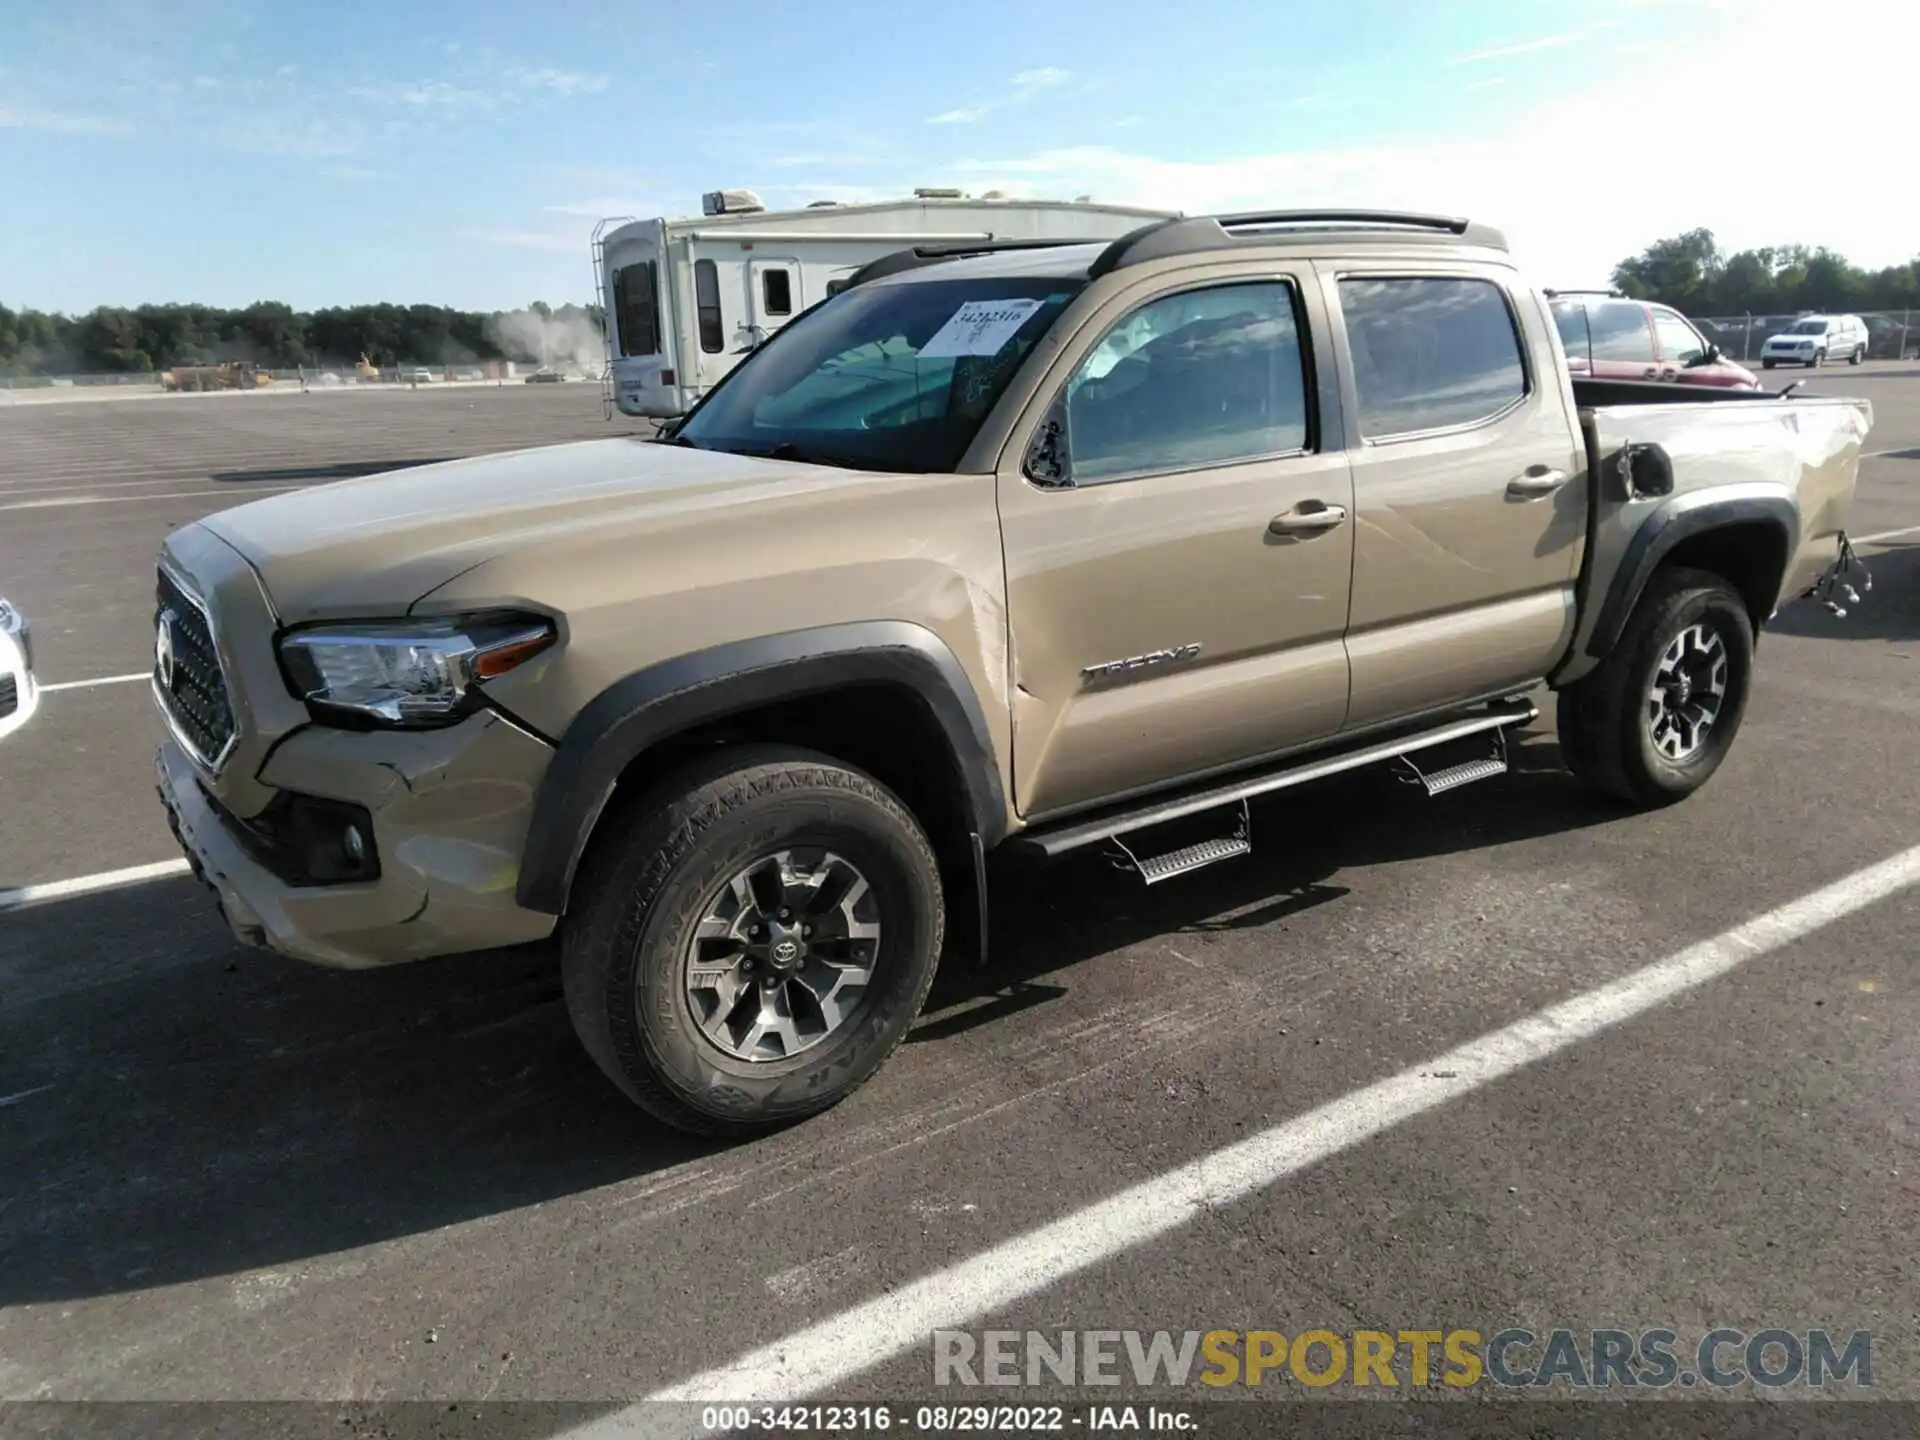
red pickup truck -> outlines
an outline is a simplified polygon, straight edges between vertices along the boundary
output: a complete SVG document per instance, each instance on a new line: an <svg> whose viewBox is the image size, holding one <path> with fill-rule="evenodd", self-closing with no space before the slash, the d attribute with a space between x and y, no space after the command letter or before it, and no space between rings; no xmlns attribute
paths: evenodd
<svg viewBox="0 0 1920 1440"><path fill-rule="evenodd" d="M1759 388L1754 373L1728 358L1684 317L1668 307L1626 297L1620 291L1547 291L1571 373L1603 380L1661 381L1735 388Z"/></svg>

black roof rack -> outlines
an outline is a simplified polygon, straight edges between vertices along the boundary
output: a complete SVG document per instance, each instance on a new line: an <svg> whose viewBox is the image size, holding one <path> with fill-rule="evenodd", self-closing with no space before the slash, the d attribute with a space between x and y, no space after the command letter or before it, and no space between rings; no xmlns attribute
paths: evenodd
<svg viewBox="0 0 1920 1440"><path fill-rule="evenodd" d="M1025 240L994 240L936 245L914 246L882 256L860 267L849 276L843 288L848 289L873 280L955 258L994 252L1050 248L1069 245L1098 243L1084 239L1029 239Z"/></svg>
<svg viewBox="0 0 1920 1440"><path fill-rule="evenodd" d="M1625 291L1617 287L1594 288L1561 287L1563 288L1543 288L1541 294L1550 299L1566 296L1589 295L1599 295L1611 298L1628 298Z"/></svg>
<svg viewBox="0 0 1920 1440"><path fill-rule="evenodd" d="M1372 209L1291 209L1176 218L1150 223L1112 242L1088 271L1091 280L1119 268L1173 256L1257 244L1275 230L1302 233L1333 230L1397 237L1441 237L1495 249L1507 249L1504 235L1495 228L1461 217Z"/></svg>

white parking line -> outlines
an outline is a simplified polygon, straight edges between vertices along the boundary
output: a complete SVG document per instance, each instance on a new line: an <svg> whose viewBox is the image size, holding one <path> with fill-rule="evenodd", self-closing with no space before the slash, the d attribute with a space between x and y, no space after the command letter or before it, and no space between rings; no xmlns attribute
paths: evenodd
<svg viewBox="0 0 1920 1440"><path fill-rule="evenodd" d="M652 1402L779 1402L809 1398L930 1340L933 1329L970 1324L1110 1259L1167 1235L1209 1211L1243 1199L1274 1183L1654 1008L1920 881L1919 845L1699 944L1516 1022L1290 1120L757 1349L646 1397ZM569 1438L689 1433L687 1414L646 1410L643 1402L568 1432Z"/></svg>
<svg viewBox="0 0 1920 1440"><path fill-rule="evenodd" d="M144 681L150 678L149 672L142 672L110 676L84 680L43 684L38 687L41 693L46 693Z"/></svg>
<svg viewBox="0 0 1920 1440"><path fill-rule="evenodd" d="M73 897L186 873L189 868L186 859L182 858L0 891L0 912L42 902Z"/></svg>
<svg viewBox="0 0 1920 1440"><path fill-rule="evenodd" d="M1875 544L1920 533L1919 525L1863 536L1851 542L1856 545Z"/></svg>

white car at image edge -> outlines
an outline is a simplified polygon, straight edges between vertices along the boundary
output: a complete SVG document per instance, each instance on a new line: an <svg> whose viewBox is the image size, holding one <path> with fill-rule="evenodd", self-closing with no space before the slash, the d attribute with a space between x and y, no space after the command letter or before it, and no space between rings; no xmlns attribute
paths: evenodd
<svg viewBox="0 0 1920 1440"><path fill-rule="evenodd" d="M30 629L24 617L4 600L0 598L0 740L25 725L37 707L40 694L33 678Z"/></svg>

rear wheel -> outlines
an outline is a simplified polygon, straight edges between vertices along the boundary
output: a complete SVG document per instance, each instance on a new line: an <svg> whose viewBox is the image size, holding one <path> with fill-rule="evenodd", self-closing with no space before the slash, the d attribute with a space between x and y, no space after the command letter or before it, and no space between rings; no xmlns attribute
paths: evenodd
<svg viewBox="0 0 1920 1440"><path fill-rule="evenodd" d="M1865 357L1865 346L1857 346L1849 358L1849 363L1856 366L1862 363Z"/></svg>
<svg viewBox="0 0 1920 1440"><path fill-rule="evenodd" d="M1753 628L1745 603L1725 580L1706 572L1676 567L1656 573L1607 660L1557 698L1562 757L1577 776L1592 788L1644 807L1659 807L1686 797L1704 785L1728 754L1745 712L1752 670Z"/></svg>
<svg viewBox="0 0 1920 1440"><path fill-rule="evenodd" d="M901 1040L926 998L942 943L943 903L938 867L926 835L902 803L872 777L818 754L781 747L742 747L684 770L630 808L631 827L596 850L583 868L562 940L563 987L577 1034L602 1071L638 1106L676 1128L711 1135L743 1135L799 1120L835 1105L877 1071Z"/></svg>

